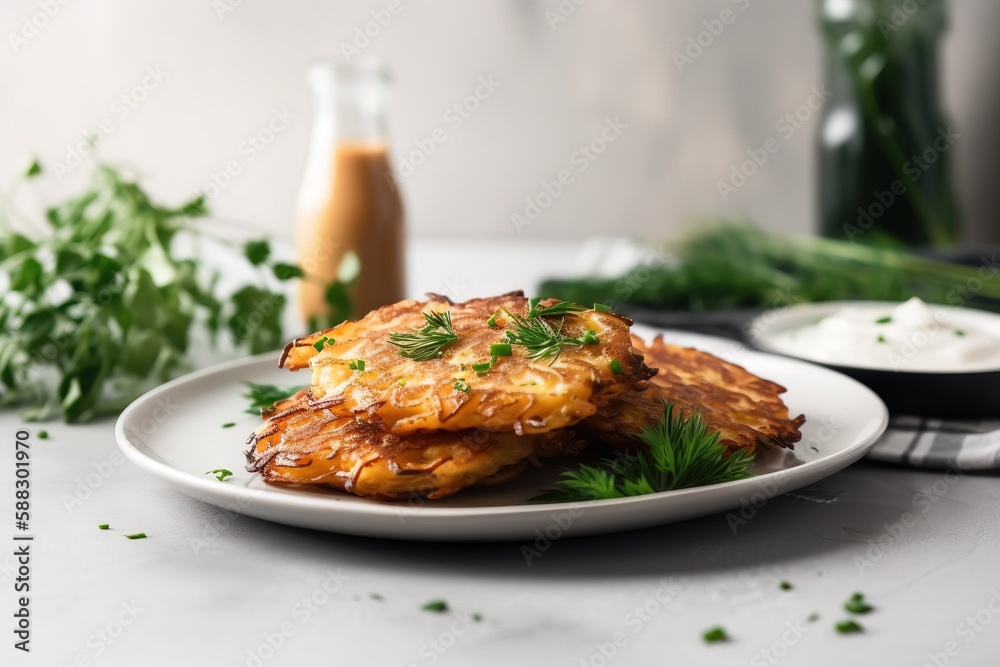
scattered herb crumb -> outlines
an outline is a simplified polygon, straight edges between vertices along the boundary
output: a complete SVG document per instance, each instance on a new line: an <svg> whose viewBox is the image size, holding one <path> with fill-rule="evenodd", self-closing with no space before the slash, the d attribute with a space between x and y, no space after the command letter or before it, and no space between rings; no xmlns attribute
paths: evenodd
<svg viewBox="0 0 1000 667"><path fill-rule="evenodd" d="M953 331L955 335L960 337L966 335L964 331L965 330L957 329Z"/></svg>
<svg viewBox="0 0 1000 667"><path fill-rule="evenodd" d="M315 342L312 346L320 353L326 345L333 345L336 343L335 339L323 336Z"/></svg>
<svg viewBox="0 0 1000 667"><path fill-rule="evenodd" d="M845 620L847 621L842 621L835 624L836 631L841 634L847 634L863 632L863 627L853 620Z"/></svg>
<svg viewBox="0 0 1000 667"><path fill-rule="evenodd" d="M716 643L729 641L729 638L724 629L720 626L716 626L704 632L703 638L706 643Z"/></svg>
<svg viewBox="0 0 1000 667"><path fill-rule="evenodd" d="M864 601L864 595L861 593L856 593L843 605L846 611L856 614L866 614L870 612L874 609L871 605Z"/></svg>
<svg viewBox="0 0 1000 667"><path fill-rule="evenodd" d="M818 448L814 446L810 446L810 450L818 453L819 451L819 449Z"/></svg>
<svg viewBox="0 0 1000 667"><path fill-rule="evenodd" d="M44 440L49 438L49 435L47 431L43 430L39 431L38 436L39 438Z"/></svg>
<svg viewBox="0 0 1000 667"><path fill-rule="evenodd" d="M355 370L361 372L365 371L365 361L360 359L350 361L349 366L350 370Z"/></svg>
<svg viewBox="0 0 1000 667"><path fill-rule="evenodd" d="M462 378L457 378L453 386L455 390L465 393L471 392L471 386Z"/></svg>
<svg viewBox="0 0 1000 667"><path fill-rule="evenodd" d="M215 474L217 481L225 481L227 477L233 476L232 472L226 469L216 469L205 472L206 475L211 474Z"/></svg>
<svg viewBox="0 0 1000 667"><path fill-rule="evenodd" d="M621 362L616 358L613 358L610 363L610 368L611 372L615 375L622 375L624 372Z"/></svg>
<svg viewBox="0 0 1000 667"><path fill-rule="evenodd" d="M886 316L875 320L876 324L887 324L892 322L892 317L890 316Z"/></svg>
<svg viewBox="0 0 1000 667"><path fill-rule="evenodd" d="M475 622L480 622L484 619L483 618L482 614L478 613L473 613L471 619Z"/></svg>
<svg viewBox="0 0 1000 667"><path fill-rule="evenodd" d="M442 600L435 600L424 604L421 610L438 613L443 613L448 612L449 608L446 602Z"/></svg>
<svg viewBox="0 0 1000 667"><path fill-rule="evenodd" d="M807 617L807 621L810 623L814 623L820 619L820 615L817 613L812 613Z"/></svg>
<svg viewBox="0 0 1000 667"><path fill-rule="evenodd" d="M780 586L780 589L785 591L792 590L793 586L787 581L782 581L779 586Z"/></svg>
<svg viewBox="0 0 1000 667"><path fill-rule="evenodd" d="M226 429L227 428L231 428L235 426L237 424L234 422L228 422L224 424L223 423L222 428Z"/></svg>
<svg viewBox="0 0 1000 667"><path fill-rule="evenodd" d="M110 525L106 523L104 524L99 524L98 528L101 530L108 530L110 527Z"/></svg>
<svg viewBox="0 0 1000 667"><path fill-rule="evenodd" d="M143 532L139 532L141 533L126 534L125 537L130 540L143 539L148 536Z"/></svg>
<svg viewBox="0 0 1000 667"><path fill-rule="evenodd" d="M880 343L884 343L886 342L886 338L882 335L879 335L877 338L877 342Z"/></svg>
<svg viewBox="0 0 1000 667"><path fill-rule="evenodd" d="M380 594L375 592L371 592L369 596L372 600L380 602L384 602L385 598Z"/></svg>

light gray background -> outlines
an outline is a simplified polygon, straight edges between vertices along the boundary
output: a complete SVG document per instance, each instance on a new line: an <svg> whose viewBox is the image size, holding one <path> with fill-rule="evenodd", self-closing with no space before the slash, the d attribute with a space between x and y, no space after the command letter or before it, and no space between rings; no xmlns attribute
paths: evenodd
<svg viewBox="0 0 1000 667"><path fill-rule="evenodd" d="M801 0L586 1L553 29L546 14L559 0L401 1L402 9L364 51L387 57L396 75L391 114L393 144L397 153L444 124L443 113L475 88L478 77L492 75L502 86L403 184L413 233L515 236L510 216L570 162L571 152L598 133L606 117L620 116L629 128L524 234L525 239L613 231L662 239L697 218L722 213L752 216L770 228L803 232L814 228L814 117L740 190L723 203L715 186L750 149L777 135L774 122L806 101L810 87L823 82L815 3ZM0 9L0 183L5 183L33 151L51 165L105 116L115 123L99 149L105 157L138 165L156 194L179 199L203 187L228 160L240 160L244 170L211 203L217 214L287 235L309 135L309 97L302 73L309 62L320 57L343 59L340 47L389 0L340 2L253 0L68 1L29 41L15 50L8 36L39 10L39 0L9 0ZM994 157L1000 144L995 119L1000 98L998 25L1000 4L986 0L951 2L951 28L944 47L945 105L963 135L955 150L959 189L971 239L998 240ZM697 60L680 72L671 57L726 7L737 17ZM265 126L275 107L288 109L296 119L250 163L238 152L242 141ZM140 83L148 66L159 66L168 76L122 120L111 109L116 99ZM78 184L88 170L80 167L63 181L42 184L45 197Z"/></svg>

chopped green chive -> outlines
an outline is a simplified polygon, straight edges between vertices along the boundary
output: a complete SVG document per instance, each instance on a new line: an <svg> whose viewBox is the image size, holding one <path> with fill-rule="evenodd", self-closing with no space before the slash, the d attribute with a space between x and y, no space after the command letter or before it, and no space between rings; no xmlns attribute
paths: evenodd
<svg viewBox="0 0 1000 667"><path fill-rule="evenodd" d="M125 535L126 538L132 540L139 539L143 539L148 536L143 532L139 532L141 533L137 533L129 534Z"/></svg>
<svg viewBox="0 0 1000 667"><path fill-rule="evenodd" d="M350 362L348 367L352 370L356 370L362 373L365 369L365 360L358 359Z"/></svg>
<svg viewBox="0 0 1000 667"><path fill-rule="evenodd" d="M216 469L208 471L204 474L208 475L209 474L215 475L218 481L224 481L228 477L233 476L232 472L226 469Z"/></svg>
<svg viewBox="0 0 1000 667"><path fill-rule="evenodd" d="M877 338L877 342L880 343L884 343L886 342L886 338L882 335L879 335Z"/></svg>
<svg viewBox="0 0 1000 667"><path fill-rule="evenodd" d="M101 530L108 530L110 527L110 525L105 523L106 524L99 524L98 528Z"/></svg>
<svg viewBox="0 0 1000 667"><path fill-rule="evenodd" d="M704 632L703 638L706 643L715 643L728 641L728 636L725 631L721 626L716 626Z"/></svg>
<svg viewBox="0 0 1000 667"><path fill-rule="evenodd" d="M612 308L604 304L595 303L592 309L598 312L612 312Z"/></svg>
<svg viewBox="0 0 1000 667"><path fill-rule="evenodd" d="M335 339L323 336L315 342L313 346L317 351L321 351L327 345L332 345L336 343Z"/></svg>
<svg viewBox="0 0 1000 667"><path fill-rule="evenodd" d="M231 428L235 426L237 424L234 422L228 422L224 424L223 423L222 428Z"/></svg>
<svg viewBox="0 0 1000 667"><path fill-rule="evenodd" d="M49 435L47 431L43 430L39 431L38 436L41 439L48 439Z"/></svg>
<svg viewBox="0 0 1000 667"><path fill-rule="evenodd" d="M620 361L616 358L613 358L610 363L610 368L611 372L615 375L622 375L624 372Z"/></svg>
<svg viewBox="0 0 1000 667"><path fill-rule="evenodd" d="M892 322L892 317L890 316L885 316L881 318L880 318L875 321L876 324L886 324Z"/></svg>
<svg viewBox="0 0 1000 667"><path fill-rule="evenodd" d="M495 362L496 357L494 357L488 362L475 363L471 365L472 370L479 374L485 373L492 369Z"/></svg>
<svg viewBox="0 0 1000 667"><path fill-rule="evenodd" d="M958 329L954 330L954 335L961 337L966 335L964 331L965 330Z"/></svg>
<svg viewBox="0 0 1000 667"><path fill-rule="evenodd" d="M599 338L594 330L588 330L586 334L581 337L581 344L586 345L599 344L600 342Z"/></svg>
<svg viewBox="0 0 1000 667"><path fill-rule="evenodd" d="M369 596L372 600L380 602L384 602L385 598L380 594L375 592L371 592Z"/></svg>
<svg viewBox="0 0 1000 667"><path fill-rule="evenodd" d="M836 623L835 626L837 632L843 634L858 633L863 632L863 627L853 620L847 620Z"/></svg>
<svg viewBox="0 0 1000 667"><path fill-rule="evenodd" d="M482 614L478 613L473 613L471 619L475 622L480 622L484 619L483 618Z"/></svg>
<svg viewBox="0 0 1000 667"><path fill-rule="evenodd" d="M440 613L448 612L449 608L446 602L442 600L434 600L423 605L422 610L431 612Z"/></svg>
<svg viewBox="0 0 1000 667"><path fill-rule="evenodd" d="M398 386L402 387L406 386L406 379L400 379L397 384L398 384Z"/></svg>
<svg viewBox="0 0 1000 667"><path fill-rule="evenodd" d="M496 344L491 344L490 349L490 356L512 356L512 345L505 343L500 343Z"/></svg>
<svg viewBox="0 0 1000 667"><path fill-rule="evenodd" d="M468 393L471 391L471 387L463 378L455 379L454 385L454 389L461 392Z"/></svg>
<svg viewBox="0 0 1000 667"><path fill-rule="evenodd" d="M871 605L864 601L864 595L861 593L856 593L843 605L846 611L856 614L866 614L870 612L874 609Z"/></svg>
<svg viewBox="0 0 1000 667"><path fill-rule="evenodd" d="M785 591L792 590L793 586L787 581L782 581L779 585L780 589Z"/></svg>
<svg viewBox="0 0 1000 667"><path fill-rule="evenodd" d="M497 313L492 314L486 322L487 326L492 329L496 329L498 326L496 321Z"/></svg>

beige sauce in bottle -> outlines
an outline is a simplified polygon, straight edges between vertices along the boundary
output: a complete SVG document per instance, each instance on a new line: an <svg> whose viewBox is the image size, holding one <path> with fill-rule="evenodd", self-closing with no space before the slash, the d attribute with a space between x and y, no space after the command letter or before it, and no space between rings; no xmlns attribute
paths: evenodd
<svg viewBox="0 0 1000 667"><path fill-rule="evenodd" d="M356 317L361 317L371 310L404 298L404 231L401 199L390 181L391 173L385 142L359 143L346 141L335 143L330 163L312 175L314 182L308 185L309 196L301 197L297 213L297 244L300 264L312 279L299 281L299 310L304 323L317 316L322 319L328 312L324 286L337 278L342 258L349 251L355 252L360 260L360 273L350 290Z"/></svg>

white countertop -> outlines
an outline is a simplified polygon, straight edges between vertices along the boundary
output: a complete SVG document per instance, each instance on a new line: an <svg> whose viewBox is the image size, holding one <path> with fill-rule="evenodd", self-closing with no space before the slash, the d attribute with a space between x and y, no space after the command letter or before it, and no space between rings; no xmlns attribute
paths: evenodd
<svg viewBox="0 0 1000 667"><path fill-rule="evenodd" d="M995 475L948 475L861 462L809 489L771 499L734 528L724 514L636 532L556 541L528 566L518 543L468 545L404 543L312 532L235 515L173 492L123 459L115 443L112 420L79 426L45 423L50 439L32 438L31 655L13 649L12 614L16 603L13 513L14 438L19 428L40 429L9 412L0 413L4 556L0 556L0 611L5 621L3 665L373 665L752 665L995 665L1000 654L1000 484ZM496 243L472 252L468 243L423 241L411 244L410 291L436 291L460 298L534 285L540 276L570 269L580 243ZM861 618L864 635L838 635L832 624L847 617L841 605L854 592L863 592L877 610ZM724 625L733 641L706 645L700 634L713 625ZM430 599L446 599L454 613L430 614L420 607ZM146 540L122 540L125 531L146 531ZM106 522L121 532L97 530ZM785 579L795 588L779 590Z"/></svg>

